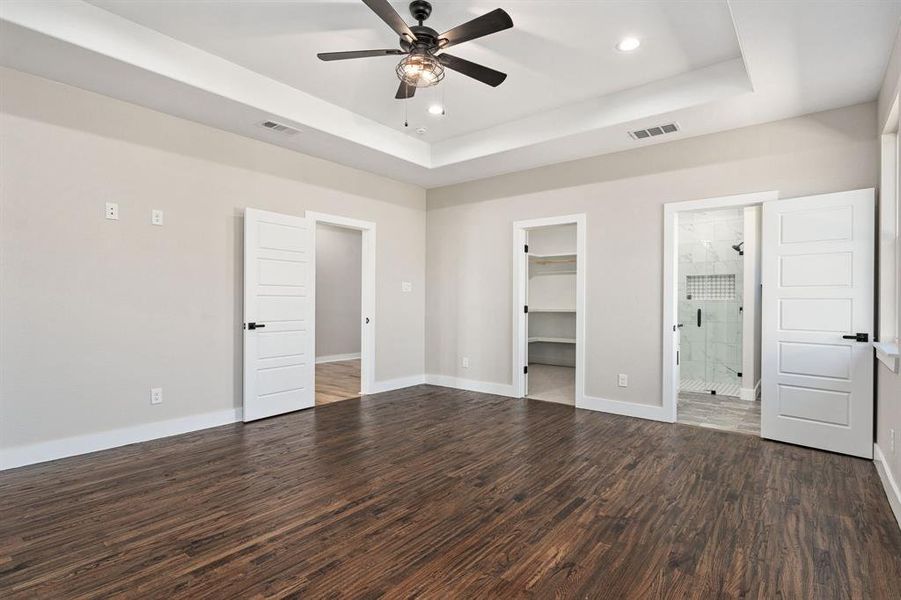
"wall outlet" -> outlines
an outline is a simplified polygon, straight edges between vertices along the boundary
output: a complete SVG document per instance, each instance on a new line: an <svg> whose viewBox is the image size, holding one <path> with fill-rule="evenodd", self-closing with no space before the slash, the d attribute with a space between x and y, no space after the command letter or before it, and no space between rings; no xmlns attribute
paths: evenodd
<svg viewBox="0 0 901 600"><path fill-rule="evenodd" d="M462 367L465 368L469 368L470 364L469 357L462 357Z"/></svg>
<svg viewBox="0 0 901 600"><path fill-rule="evenodd" d="M105 207L105 218L111 220L119 220L118 204L113 202L106 202Z"/></svg>
<svg viewBox="0 0 901 600"><path fill-rule="evenodd" d="M628 375L626 374L619 374L618 377L618 386L621 387L628 387Z"/></svg>
<svg viewBox="0 0 901 600"><path fill-rule="evenodd" d="M412 292L412 282L407 281L403 281L402 284L402 292L406 292L407 293Z"/></svg>
<svg viewBox="0 0 901 600"><path fill-rule="evenodd" d="M162 226L164 221L163 211L158 209L153 209L151 216L151 224L157 226Z"/></svg>
<svg viewBox="0 0 901 600"><path fill-rule="evenodd" d="M162 388L151 388L151 397L150 402L152 405L161 404L163 400L162 395Z"/></svg>

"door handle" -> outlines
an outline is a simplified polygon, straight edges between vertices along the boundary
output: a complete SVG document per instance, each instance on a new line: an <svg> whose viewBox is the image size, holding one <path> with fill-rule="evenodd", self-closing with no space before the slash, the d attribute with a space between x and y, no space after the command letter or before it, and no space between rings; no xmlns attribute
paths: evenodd
<svg viewBox="0 0 901 600"><path fill-rule="evenodd" d="M267 325L259 323L251 322L247 324L247 329L249 330L253 330L261 328L265 328L265 326Z"/></svg>
<svg viewBox="0 0 901 600"><path fill-rule="evenodd" d="M697 326L700 327L702 326L702 311L699 307L697 310Z"/></svg>
<svg viewBox="0 0 901 600"><path fill-rule="evenodd" d="M852 335L842 335L843 339L854 340L858 342L869 342L869 333L857 333Z"/></svg>

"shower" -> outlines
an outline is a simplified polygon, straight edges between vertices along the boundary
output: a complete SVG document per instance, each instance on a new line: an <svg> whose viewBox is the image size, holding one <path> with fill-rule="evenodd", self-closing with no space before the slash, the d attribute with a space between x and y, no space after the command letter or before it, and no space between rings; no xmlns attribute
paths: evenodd
<svg viewBox="0 0 901 600"><path fill-rule="evenodd" d="M737 252L742 256L744 255L743 246L744 242L743 241L733 245L730 247Z"/></svg>

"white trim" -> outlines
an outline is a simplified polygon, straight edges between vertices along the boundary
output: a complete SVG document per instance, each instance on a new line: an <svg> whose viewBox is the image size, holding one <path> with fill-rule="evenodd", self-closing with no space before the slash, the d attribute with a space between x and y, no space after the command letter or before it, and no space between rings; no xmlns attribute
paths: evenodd
<svg viewBox="0 0 901 600"><path fill-rule="evenodd" d="M360 318L361 336L361 394L375 393L375 345L377 318L375 298L377 277L376 268L376 224L372 222L311 211L305 211L305 217L311 221L314 311L315 309L316 225L322 223L362 231L362 263L361 314ZM315 341L315 317L313 328ZM368 317L370 322L366 323Z"/></svg>
<svg viewBox="0 0 901 600"><path fill-rule="evenodd" d="M5 449L0 454L0 470L9 469L98 451L182 434L242 421L242 409L232 408L213 412L132 426L101 432L76 436Z"/></svg>
<svg viewBox="0 0 901 600"><path fill-rule="evenodd" d="M426 375L414 375L390 380L378 381L373 383L370 393L373 394L386 392L415 386L426 383Z"/></svg>
<svg viewBox="0 0 901 600"><path fill-rule="evenodd" d="M584 396L581 406L576 406L578 408L626 416L669 423L673 422L672 416L667 407L662 406L648 405L631 402L612 400L596 397Z"/></svg>
<svg viewBox="0 0 901 600"><path fill-rule="evenodd" d="M741 388L740 393L740 399L748 401L756 401L759 393L759 389L761 384L761 380L758 380L753 388Z"/></svg>
<svg viewBox="0 0 901 600"><path fill-rule="evenodd" d="M343 354L327 355L316 358L315 363L318 364L336 362L346 361L351 360L361 359L361 353L349 353L347 354Z"/></svg>
<svg viewBox="0 0 901 600"><path fill-rule="evenodd" d="M576 317L575 406L581 407L585 389L585 335L586 277L587 270L586 259L587 221L585 213L517 221L513 222L513 249L512 254L514 262L513 309L513 381L508 392L490 392L519 398L524 396L526 386L523 368L526 364L527 354L528 334L525 315L522 308L526 303L525 299L528 282L528 255L523 252L527 230L549 226L575 224L577 232L576 255Z"/></svg>
<svg viewBox="0 0 901 600"><path fill-rule="evenodd" d="M878 444L874 444L874 461L876 469L882 483L893 513L901 529L901 490L891 471L885 457Z"/></svg>
<svg viewBox="0 0 901 600"><path fill-rule="evenodd" d="M429 374L425 376L425 384L445 387L510 397L520 397L515 395L514 386L507 384L477 381L459 378L453 376Z"/></svg>
<svg viewBox="0 0 901 600"><path fill-rule="evenodd" d="M676 381L676 370L674 346L674 328L678 323L678 302L675 296L677 292L678 262L678 212L710 209L751 206L778 199L779 195L778 191L769 191L670 203L664 203L663 291L662 352L662 376L661 395L663 408L668 411L670 423L677 420L677 407L678 381Z"/></svg>

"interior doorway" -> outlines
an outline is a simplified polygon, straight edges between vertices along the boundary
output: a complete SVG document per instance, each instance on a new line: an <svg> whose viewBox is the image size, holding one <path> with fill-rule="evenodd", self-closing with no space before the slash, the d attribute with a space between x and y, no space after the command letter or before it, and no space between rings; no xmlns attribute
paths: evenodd
<svg viewBox="0 0 901 600"><path fill-rule="evenodd" d="M679 370L678 393L678 422L755 435L759 435L761 414L759 398L760 380L760 206L749 206L679 212L678 227L678 344Z"/></svg>
<svg viewBox="0 0 901 600"><path fill-rule="evenodd" d="M369 392L373 379L374 335L374 270L375 224L347 218L308 212L307 216L312 224L314 256L313 284L315 303L315 404L319 406L359 397Z"/></svg>
<svg viewBox="0 0 901 600"><path fill-rule="evenodd" d="M316 277L315 288L316 300L315 321L315 403L319 405L360 397L361 334L360 321L362 313L362 231L319 222L316 226L315 243Z"/></svg>
<svg viewBox="0 0 901 600"><path fill-rule="evenodd" d="M584 394L584 280L585 218L583 214L514 222L515 289L514 294L516 306L514 329L514 387L517 396L580 407Z"/></svg>

